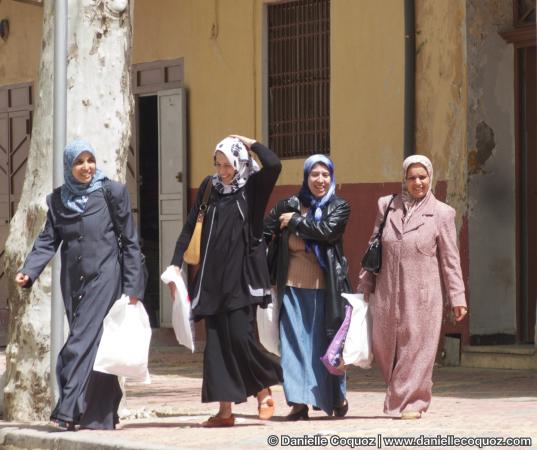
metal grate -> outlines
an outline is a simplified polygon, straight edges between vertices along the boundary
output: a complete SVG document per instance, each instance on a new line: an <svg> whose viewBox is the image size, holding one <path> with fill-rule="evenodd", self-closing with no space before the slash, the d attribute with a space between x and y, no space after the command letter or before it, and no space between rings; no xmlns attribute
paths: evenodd
<svg viewBox="0 0 537 450"><path fill-rule="evenodd" d="M536 0L514 0L514 18L515 26L535 25L536 21Z"/></svg>
<svg viewBox="0 0 537 450"><path fill-rule="evenodd" d="M300 0L268 6L268 78L269 146L282 158L302 157L317 153L329 154L330 150L329 118L330 104L329 92L330 86L330 0Z"/></svg>

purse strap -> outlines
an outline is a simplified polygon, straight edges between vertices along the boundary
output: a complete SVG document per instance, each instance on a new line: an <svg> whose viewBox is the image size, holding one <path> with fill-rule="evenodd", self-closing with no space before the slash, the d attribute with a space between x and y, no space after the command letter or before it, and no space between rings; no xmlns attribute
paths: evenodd
<svg viewBox="0 0 537 450"><path fill-rule="evenodd" d="M119 247L122 248L122 231L117 219L116 210L113 203L113 196L111 190L111 183L109 179L103 184L102 191L103 189L104 198L106 202L113 224L114 230L116 234L118 242Z"/></svg>
<svg viewBox="0 0 537 450"><path fill-rule="evenodd" d="M377 233L377 239L380 240L382 236L383 231L391 205L393 201L396 196L396 194L392 194L392 196L384 213L384 216L382 221L379 227L379 231Z"/></svg>
<svg viewBox="0 0 537 450"><path fill-rule="evenodd" d="M210 179L206 183L203 196L202 201L199 207L199 210L197 220L202 222L205 215L207 211L208 206L208 202L212 188L212 183Z"/></svg>

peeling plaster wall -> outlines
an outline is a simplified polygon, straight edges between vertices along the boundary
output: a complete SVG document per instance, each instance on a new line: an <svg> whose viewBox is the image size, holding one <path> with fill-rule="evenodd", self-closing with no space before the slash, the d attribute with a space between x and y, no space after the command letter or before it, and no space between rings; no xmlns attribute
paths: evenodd
<svg viewBox="0 0 537 450"><path fill-rule="evenodd" d="M453 0L442 2L435 2L427 0L417 0L416 8L416 152L430 156L434 166L436 182L443 180L447 181L447 191L446 202L457 210L457 228L460 229L467 209L466 144L466 113L465 34L465 0Z"/></svg>
<svg viewBox="0 0 537 450"><path fill-rule="evenodd" d="M516 334L516 232L514 90L514 54L512 45L505 43L498 33L512 26L512 2L504 0L467 0L468 116L468 166L470 285L472 317L470 323L471 335Z"/></svg>

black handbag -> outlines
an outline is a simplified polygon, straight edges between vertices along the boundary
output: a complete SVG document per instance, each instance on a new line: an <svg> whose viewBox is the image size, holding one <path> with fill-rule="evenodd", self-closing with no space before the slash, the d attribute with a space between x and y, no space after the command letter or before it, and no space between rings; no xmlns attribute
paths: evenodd
<svg viewBox="0 0 537 450"><path fill-rule="evenodd" d="M377 274L380 272L382 263L382 247L381 240L384 227L386 222L390 207L396 195L397 194L393 194L387 207L384 213L384 216L378 231L369 245L369 246L361 261L362 267L365 270Z"/></svg>

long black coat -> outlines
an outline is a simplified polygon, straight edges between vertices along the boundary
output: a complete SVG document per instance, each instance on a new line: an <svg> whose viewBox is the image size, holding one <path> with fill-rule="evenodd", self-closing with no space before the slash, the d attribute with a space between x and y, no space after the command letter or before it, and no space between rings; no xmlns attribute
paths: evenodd
<svg viewBox="0 0 537 450"><path fill-rule="evenodd" d="M78 422L81 415L86 414L84 421L96 428L110 428L110 418L102 419L92 417L92 412L87 410L87 401L85 395L102 331L103 320L114 301L124 294L142 299L145 287L138 238L132 216L128 190L124 185L111 181L110 188L117 210L117 217L123 233L123 271L120 263L118 243L111 216L102 189L90 193L84 213L80 214L67 209L61 202L60 187L47 197L48 211L45 227L38 237L21 271L31 279L25 287L30 287L54 255L61 243L61 288L70 332L67 340L59 355L56 369L60 386L60 399L52 415L56 419ZM103 389L104 396L97 404L110 401L110 397L118 394L113 387Z"/></svg>
<svg viewBox="0 0 537 450"><path fill-rule="evenodd" d="M200 267L196 277L191 295L194 318L196 320L226 311L231 311L255 304L264 304L270 301L270 282L266 258L266 247L263 237L263 218L268 200L281 170L281 162L275 154L261 143L255 142L250 149L258 156L262 166L260 170L250 176L245 186L234 193L223 195L212 189L202 230ZM211 177L207 177L200 185L196 201L189 214L177 241L171 264L181 267L183 261L183 255L191 239L199 209L207 183L211 183Z"/></svg>
<svg viewBox="0 0 537 450"><path fill-rule="evenodd" d="M327 268L324 269L327 299L325 306L325 326L326 334L330 337L334 336L343 321L345 300L340 294L352 292L348 276L348 265L343 253L342 237L350 214L350 207L346 201L335 196L323 207L321 221L317 221L302 217L300 213L300 202L297 196L292 196L277 203L267 216L264 223L264 234L266 242L269 243L269 268L271 272L271 282L277 286L278 302L282 302L288 275L289 249L289 233L294 233L302 239L315 241L320 245L321 251L326 257ZM285 229L280 230L279 215L288 212L295 213Z"/></svg>

